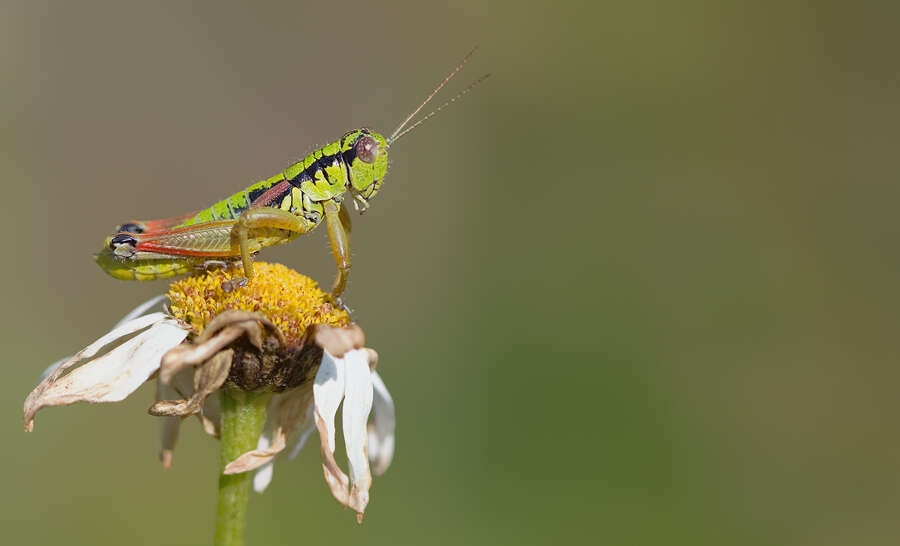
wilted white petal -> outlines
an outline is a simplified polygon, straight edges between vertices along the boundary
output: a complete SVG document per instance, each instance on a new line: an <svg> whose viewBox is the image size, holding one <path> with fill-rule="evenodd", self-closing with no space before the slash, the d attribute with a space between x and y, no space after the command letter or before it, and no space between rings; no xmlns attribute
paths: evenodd
<svg viewBox="0 0 900 546"><path fill-rule="evenodd" d="M395 442L394 437L396 422L394 403L384 383L377 372L372 372L372 382L374 390L373 421L368 427L368 451L369 459L372 464L372 470L376 476L383 474L390 465L394 451Z"/></svg>
<svg viewBox="0 0 900 546"><path fill-rule="evenodd" d="M253 482L254 491L261 494L266 489L272 480L274 467L274 461L270 460L258 469L254 475ZM258 450L264 450L268 448L270 444L270 439L265 433L259 437L258 446Z"/></svg>
<svg viewBox="0 0 900 546"><path fill-rule="evenodd" d="M327 438L323 440L323 446L333 453L335 449L335 428L334 419L341 401L344 395L345 373L345 360L333 357L328 351L323 351L323 358L314 381L314 394L316 417L324 421L327 433Z"/></svg>
<svg viewBox="0 0 900 546"><path fill-rule="evenodd" d="M337 410L344 395L345 367L344 359L336 359L327 351L323 351L323 358L317 373L314 383L315 418L320 437L324 477L336 500L346 506L349 502L349 479L338 466L334 458L335 442L335 427L334 420Z"/></svg>
<svg viewBox="0 0 900 546"><path fill-rule="evenodd" d="M366 451L367 433L367 424L373 401L373 387L367 353L363 350L358 349L347 352L344 358L346 367L345 390L345 397L343 405L343 431L349 466L351 483L349 504L361 517L368 502L371 477Z"/></svg>
<svg viewBox="0 0 900 546"><path fill-rule="evenodd" d="M167 297L166 293L155 297L143 303L135 308L123 317L113 328L113 330L136 318L154 311L163 311L163 302Z"/></svg>
<svg viewBox="0 0 900 546"><path fill-rule="evenodd" d="M131 311L115 324L112 329L113 331L123 326L130 321L141 316L154 311L162 311L163 306L162 302L168 296L164 294L155 297L143 303ZM39 380L42 381L62 364L72 357L64 357L47 367L42 373Z"/></svg>
<svg viewBox="0 0 900 546"><path fill-rule="evenodd" d="M102 337L59 366L35 388L26 400L24 409L26 430L33 429L33 416L41 407L72 404L79 401L98 402L120 401L134 391L158 369L163 353L182 342L189 332L178 326L177 322L159 312L132 320ZM64 371L85 359L93 356L108 346L114 347L108 352L90 361L64 377L60 377ZM123 337L143 329L147 330L123 342Z"/></svg>
<svg viewBox="0 0 900 546"><path fill-rule="evenodd" d="M274 467L273 461L270 461L261 467L255 472L253 480L253 487L255 492L262 494L271 482L273 477Z"/></svg>
<svg viewBox="0 0 900 546"><path fill-rule="evenodd" d="M81 350L75 355L58 360L46 368L42 373L39 380L43 382L52 374L60 375L68 368L76 364L82 359L90 357L97 353L100 349L133 333L149 326L154 323L166 319L165 315L161 313L157 313L125 324L119 323L109 332L87 347Z"/></svg>

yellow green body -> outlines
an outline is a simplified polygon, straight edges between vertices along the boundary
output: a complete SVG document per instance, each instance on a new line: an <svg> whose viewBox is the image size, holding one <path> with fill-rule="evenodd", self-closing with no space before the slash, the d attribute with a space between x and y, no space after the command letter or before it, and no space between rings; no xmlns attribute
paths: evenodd
<svg viewBox="0 0 900 546"><path fill-rule="evenodd" d="M330 213L342 221L329 224L333 250L349 237L344 233L331 234L332 229L349 231L349 217L340 211L347 193L363 212L382 184L387 168L388 143L381 134L363 128L346 133L340 140L323 146L275 175L260 181L202 210L178 218L150 221L138 221L123 223L106 241L103 249L94 257L99 266L113 277L126 280L151 280L183 274L212 263L244 260L245 270L249 268L249 256L263 248L288 242L318 226ZM349 265L349 247L346 260Z"/></svg>

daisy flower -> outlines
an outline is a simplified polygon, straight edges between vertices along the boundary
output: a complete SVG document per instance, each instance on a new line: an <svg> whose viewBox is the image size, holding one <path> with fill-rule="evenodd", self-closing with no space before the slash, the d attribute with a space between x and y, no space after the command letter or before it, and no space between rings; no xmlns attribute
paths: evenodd
<svg viewBox="0 0 900 546"><path fill-rule="evenodd" d="M393 401L376 369L377 352L366 347L363 329L351 323L346 311L336 308L312 280L278 264L257 263L258 272L250 284L234 291L230 269L209 271L172 283L168 292L136 308L104 335L74 355L50 366L24 404L25 430L33 431L35 414L44 407L68 405L78 402L113 402L125 399L145 382L156 379L157 401L148 411L161 419L161 459L165 467L170 466L182 419L196 415L206 432L222 439L220 489L217 524L217 543L221 533L242 533L250 471L254 490L262 492L272 480L275 457L290 448L288 455L293 459L315 430L320 440L323 474L331 493L340 503L354 510L360 523L368 502L373 473L380 476L390 465L394 449L395 414ZM341 404L343 433L349 472L345 473L335 461L336 415Z"/></svg>

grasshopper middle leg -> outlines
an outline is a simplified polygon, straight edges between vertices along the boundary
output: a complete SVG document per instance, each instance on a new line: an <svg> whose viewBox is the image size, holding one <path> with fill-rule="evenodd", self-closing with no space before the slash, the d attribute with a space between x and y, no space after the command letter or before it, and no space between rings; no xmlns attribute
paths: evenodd
<svg viewBox="0 0 900 546"><path fill-rule="evenodd" d="M233 229L233 236L237 238L242 262L247 279L253 278L252 252L257 249L251 249L251 230L261 228L269 228L280 229L301 234L308 232L311 226L308 220L284 210L265 207L244 210L239 217Z"/></svg>

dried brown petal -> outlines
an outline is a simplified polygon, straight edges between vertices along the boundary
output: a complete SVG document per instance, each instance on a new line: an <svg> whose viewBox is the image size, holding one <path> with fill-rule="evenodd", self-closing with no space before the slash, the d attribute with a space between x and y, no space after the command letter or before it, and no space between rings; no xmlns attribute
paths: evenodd
<svg viewBox="0 0 900 546"><path fill-rule="evenodd" d="M194 393L189 399L174 401L166 400L158 402L151 407L148 413L159 416L185 416L200 412L207 398L221 387L228 377L232 362L234 351L230 348L217 353L205 363L196 370L194 378Z"/></svg>
<svg viewBox="0 0 900 546"><path fill-rule="evenodd" d="M369 365L370 371L374 371L377 367L378 359L378 353L373 349L369 348L365 348Z"/></svg>
<svg viewBox="0 0 900 546"><path fill-rule="evenodd" d="M325 480L331 491L335 499L343 505L349 507L350 503L349 494L349 488L350 482L349 478L338 466L335 460L334 455L328 444L329 432L325 421L316 413L316 424L321 441L321 452L323 460L322 466Z"/></svg>
<svg viewBox="0 0 900 546"><path fill-rule="evenodd" d="M274 436L274 440L268 448L252 450L241 455L226 465L223 474L236 474L253 470L267 463L285 448L286 444L286 438L284 432L279 427Z"/></svg>
<svg viewBox="0 0 900 546"><path fill-rule="evenodd" d="M192 366L197 366L213 357L217 353L239 338L245 332L241 327L233 326L224 329L214 337L198 344L182 344L175 347L163 357L160 369L160 382L171 383L173 377L182 370Z"/></svg>
<svg viewBox="0 0 900 546"><path fill-rule="evenodd" d="M364 347L365 343L365 336L363 331L357 324L352 324L344 328L335 327L319 324L310 327L304 340L311 339L319 346L337 358L343 357L346 352Z"/></svg>
<svg viewBox="0 0 900 546"><path fill-rule="evenodd" d="M285 345L285 340L282 334L275 324L264 315L260 313L242 311L238 310L228 310L217 315L207 326L198 338L196 343L202 343L206 341L216 334L219 330L231 325L242 325L249 322L254 325L259 322L264 325L278 337L281 344ZM261 350L262 346L262 337L257 325L255 333L248 331L248 335L252 344Z"/></svg>
<svg viewBox="0 0 900 546"><path fill-rule="evenodd" d="M283 336L276 326L262 314L231 310L222 313L211 321L205 330L190 344L182 344L172 349L163 359L160 370L160 380L166 383L170 383L172 379L180 370L190 366L196 366L210 359L215 354L241 337L246 335L251 345L262 351L263 337L262 330L258 324L262 324L283 344L284 340Z"/></svg>

